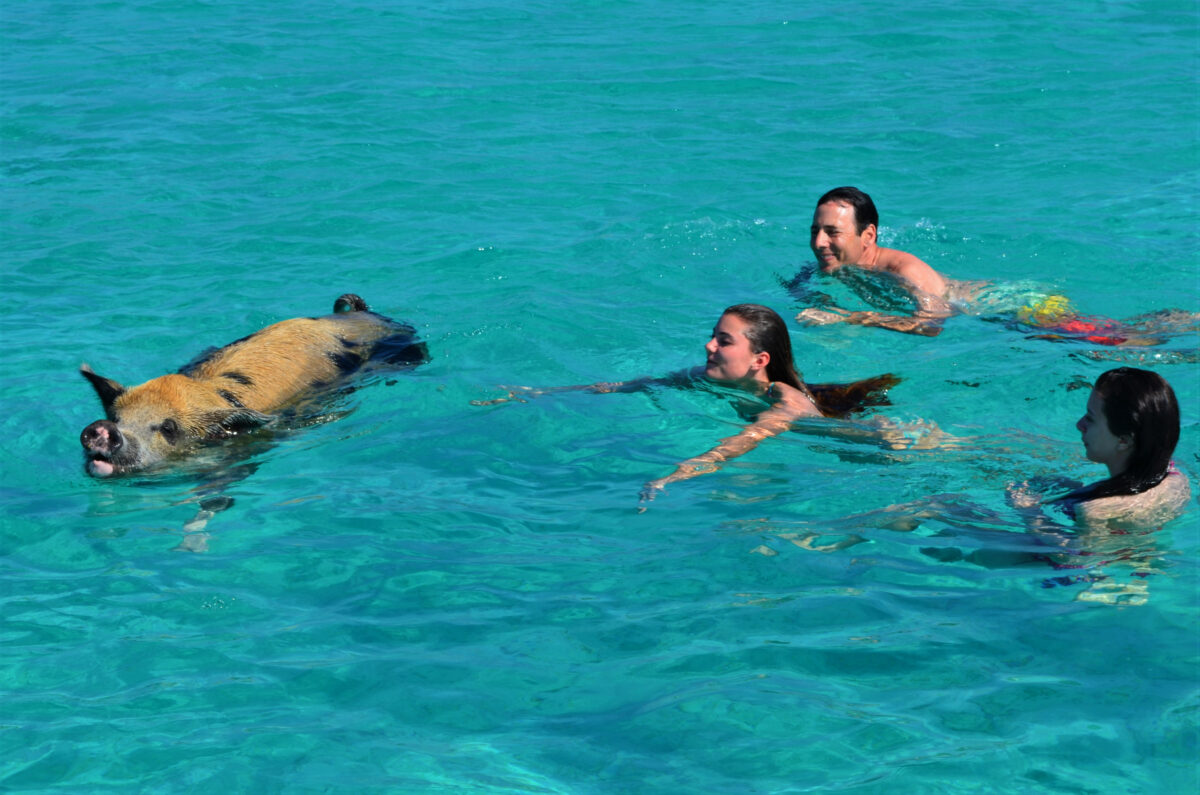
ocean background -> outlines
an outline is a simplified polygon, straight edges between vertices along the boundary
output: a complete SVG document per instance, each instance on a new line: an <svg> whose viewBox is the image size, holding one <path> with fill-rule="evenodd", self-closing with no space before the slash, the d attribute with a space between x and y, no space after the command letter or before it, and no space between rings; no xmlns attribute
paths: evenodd
<svg viewBox="0 0 1200 795"><path fill-rule="evenodd" d="M1122 318L1167 307L1199 311L1197 198L1200 193L1200 19L1195 2L1136 0L802 4L646 2L228 2L10 2L0 13L0 247L6 310L0 320L0 788L10 792L901 793L1170 793L1195 791L1200 733L1200 512L1127 542L1145 566L1102 565L1089 583L1044 564L982 568L929 549L1036 551L1004 499L1004 485L1039 474L1098 480L1073 430L1092 379L1118 364L1153 367L1174 384L1184 412L1177 462L1200 494L1200 383L1194 334L1142 351L1049 341L980 317L956 316L935 340L849 326L791 328L798 364L810 381L847 380L892 371L903 378L882 414L900 423L930 422L966 442L943 450L897 450L794 432L640 505L639 488L742 425L726 394L672 389L617 395L569 393L481 408L507 384L546 386L619 380L700 365L709 330L727 304L764 302L789 319L805 305L785 285L812 261L807 232L815 198L835 185L859 185L879 204L882 239L956 278L1045 283L1091 314ZM368 382L337 405L340 419L259 440L239 474L216 487L193 471L100 481L84 475L78 433L102 412L78 365L134 385L279 319L325 314L344 291L418 327L433 359L418 370ZM902 503L932 509L914 532L883 525ZM200 497L218 492L234 502L190 533ZM853 305L840 284L820 288Z"/></svg>

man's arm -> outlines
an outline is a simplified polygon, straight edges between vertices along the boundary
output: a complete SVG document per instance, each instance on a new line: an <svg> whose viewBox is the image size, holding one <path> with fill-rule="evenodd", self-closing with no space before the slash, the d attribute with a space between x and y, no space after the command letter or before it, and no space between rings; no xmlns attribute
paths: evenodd
<svg viewBox="0 0 1200 795"><path fill-rule="evenodd" d="M824 325L836 323L846 323L855 325L879 327L899 332L932 337L941 333L945 318L949 316L950 311L935 313L918 312L914 315L894 315L871 311L849 311L834 307L828 310L811 308L803 310L796 317L797 321L809 325Z"/></svg>
<svg viewBox="0 0 1200 795"><path fill-rule="evenodd" d="M909 293L916 305L914 315L899 315L873 311L850 311L831 305L824 309L809 308L795 316L798 321L807 325L822 325L838 323L878 327L900 332L932 337L941 333L944 320L955 312L940 293L931 292L923 289L906 276L898 272L888 271L895 274L897 284ZM904 255L933 276L944 292L945 282L931 268L911 255L887 250L891 253Z"/></svg>

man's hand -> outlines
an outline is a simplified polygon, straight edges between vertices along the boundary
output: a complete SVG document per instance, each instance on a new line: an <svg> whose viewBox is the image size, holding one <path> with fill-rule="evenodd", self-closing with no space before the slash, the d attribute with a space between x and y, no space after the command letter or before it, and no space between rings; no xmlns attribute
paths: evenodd
<svg viewBox="0 0 1200 795"><path fill-rule="evenodd" d="M848 314L846 311L836 307L831 307L828 309L820 309L811 307L802 311L796 316L796 320L807 325L825 325L843 322L847 322Z"/></svg>

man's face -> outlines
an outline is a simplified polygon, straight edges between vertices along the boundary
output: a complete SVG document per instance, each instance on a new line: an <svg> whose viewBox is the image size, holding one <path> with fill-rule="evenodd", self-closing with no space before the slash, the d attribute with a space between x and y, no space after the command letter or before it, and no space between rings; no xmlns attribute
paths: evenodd
<svg viewBox="0 0 1200 795"><path fill-rule="evenodd" d="M810 231L810 245L822 271L831 273L844 265L857 264L861 261L865 247L874 239L874 226L870 225L860 234L857 230L855 210L850 204L838 202L828 202L817 206Z"/></svg>

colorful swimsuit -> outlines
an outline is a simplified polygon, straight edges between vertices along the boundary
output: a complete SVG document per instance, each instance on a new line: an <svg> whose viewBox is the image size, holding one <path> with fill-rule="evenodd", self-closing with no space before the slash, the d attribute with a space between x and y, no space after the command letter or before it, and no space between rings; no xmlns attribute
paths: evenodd
<svg viewBox="0 0 1200 795"><path fill-rule="evenodd" d="M1017 317L1019 322L1047 331L1068 334L1095 344L1116 346L1125 342L1128 338L1120 335L1121 326L1118 322L1104 318L1080 316L1076 313L1065 296L1056 294L1046 296L1034 301L1018 310Z"/></svg>

